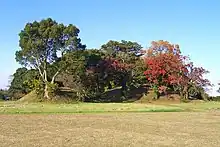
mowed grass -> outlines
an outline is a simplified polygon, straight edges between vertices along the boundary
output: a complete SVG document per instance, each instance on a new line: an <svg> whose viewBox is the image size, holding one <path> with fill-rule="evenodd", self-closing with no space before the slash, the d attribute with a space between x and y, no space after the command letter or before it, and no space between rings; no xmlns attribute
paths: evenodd
<svg viewBox="0 0 220 147"><path fill-rule="evenodd" d="M27 146L36 147L54 147L70 146L87 147L128 147L126 146L135 147L145 147L150 146L161 147L165 146L170 147L193 147L197 146L206 147L219 147L220 141L220 110L220 103L214 102L189 103L169 104L170 103L162 104L152 104L148 103L144 104L134 103L89 103L67 104L32 103L5 102L0 102L0 124L1 128L0 135L0 146L7 147ZM161 112L159 113L147 113L149 112Z"/></svg>
<svg viewBox="0 0 220 147"><path fill-rule="evenodd" d="M55 147L101 147L166 147L219 147L220 141L220 111L209 111L205 112L173 112L165 113L167 112L153 113L113 113L67 114L0 114L0 124L1 128L0 135L0 146L5 147Z"/></svg>
<svg viewBox="0 0 220 147"><path fill-rule="evenodd" d="M190 103L168 104L154 104L148 103L144 104L136 103L88 103L66 104L60 104L38 103L29 103L7 102L0 102L0 112L1 114L28 113L95 113L116 112L171 112L192 111L203 111L216 109L220 109L220 103L218 102L210 102L194 103Z"/></svg>

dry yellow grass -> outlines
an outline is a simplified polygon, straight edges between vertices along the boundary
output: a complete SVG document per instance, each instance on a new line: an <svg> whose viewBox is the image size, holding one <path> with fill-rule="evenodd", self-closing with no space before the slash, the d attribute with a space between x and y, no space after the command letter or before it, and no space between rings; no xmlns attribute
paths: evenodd
<svg viewBox="0 0 220 147"><path fill-rule="evenodd" d="M47 114L25 114L19 115L15 114L9 115L4 114L0 115L0 146L5 147L36 147L40 146L47 147L54 146L59 147L63 146L70 147L75 146L84 147L88 146L93 147L112 147L116 146L121 147L125 146L144 147L150 146L152 147L157 146L178 147L176 146L191 147L199 146L210 147L218 147L220 143L220 111L215 111L214 110L207 112L189 112L145 113L113 113L91 114L55 114L51 115Z"/></svg>

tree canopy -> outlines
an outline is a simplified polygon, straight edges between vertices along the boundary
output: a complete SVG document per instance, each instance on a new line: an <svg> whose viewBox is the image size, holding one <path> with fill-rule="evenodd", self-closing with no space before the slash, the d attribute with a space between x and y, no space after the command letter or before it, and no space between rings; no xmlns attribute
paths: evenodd
<svg viewBox="0 0 220 147"><path fill-rule="evenodd" d="M81 44L81 40L78 36L79 32L80 32L78 28L72 24L68 25L60 24L50 18L39 21L41 22L35 21L31 23L27 23L24 29L20 32L19 37L20 37L19 44L21 50L16 52L16 60L22 65L33 68L37 69L40 75L45 86L45 91L44 96L49 99L48 90L48 82L54 83L56 76L66 67L62 60L63 55L68 52L78 50L84 50L86 46ZM54 65L55 70L56 69L51 78L51 81L48 81L48 69L47 71L49 65Z"/></svg>
<svg viewBox="0 0 220 147"><path fill-rule="evenodd" d="M210 81L203 76L209 72L202 67L195 67L189 57L182 54L179 45L170 43L170 42L161 40L152 42L150 47L145 49L138 43L134 41L120 40L122 41L110 40L102 45L100 49L86 49L86 45L82 44L79 35L80 31L74 24L65 25L50 18L37 21L27 23L19 35L19 43L20 49L15 53L17 62L24 66L18 69L13 75L13 79L9 89L9 94L17 99L33 90L37 90L39 94L43 95L45 99L50 99L64 91L63 89L67 89L73 93L75 98L81 101L87 101L100 100L106 97L107 93L120 89L120 93L119 100L124 100L129 97L129 93L133 90L146 86L154 90L156 99L160 97L160 95L165 94L169 91L173 91L178 94L184 99L188 99L191 97L204 97L205 93L205 86L211 86Z"/></svg>
<svg viewBox="0 0 220 147"><path fill-rule="evenodd" d="M208 79L204 79L203 75L209 73L204 68L200 67L194 67L192 62L190 62L189 58L183 55L182 55L180 50L179 45L174 45L169 43L169 42L161 40L157 42L153 41L151 46L148 51L145 60L146 66L147 64L147 69L144 73L149 82L151 83L155 91L157 98L158 98L160 93L167 92L165 91L169 88L177 90L181 95L183 98L188 99L189 95L189 88L193 86L198 88L202 88L205 86L211 86L210 82Z"/></svg>

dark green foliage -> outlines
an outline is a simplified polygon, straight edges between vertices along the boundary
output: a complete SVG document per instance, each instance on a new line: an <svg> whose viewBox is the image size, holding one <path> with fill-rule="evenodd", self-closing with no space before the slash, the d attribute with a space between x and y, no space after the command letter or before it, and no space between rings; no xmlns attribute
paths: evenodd
<svg viewBox="0 0 220 147"><path fill-rule="evenodd" d="M139 87L145 83L146 83L146 79L143 73L145 69L145 66L142 59L138 56L142 55L141 49L143 47L136 42L127 41L123 40L121 42L115 41L110 40L109 42L103 45L102 45L101 49L107 54L105 55L109 55L113 57L126 67L118 73L117 72L115 79L118 79L119 82L122 87L122 93L123 99L126 99L127 95L127 94L131 89Z"/></svg>
<svg viewBox="0 0 220 147"><path fill-rule="evenodd" d="M126 68L126 63L123 63L120 59L116 58L111 58L107 55L101 50L90 49L92 50L74 51L70 52L64 56L65 61L68 66L68 68L59 75L56 82L62 83L64 87L68 87L73 90L76 94L78 99L82 101L91 101L99 99L102 99L107 91L122 86L122 96L126 96L129 86L130 89L141 86L145 80L143 74L144 67L140 67L144 64L140 59L133 61L135 65L137 62L137 66L134 66L133 70ZM116 62L117 60L117 64L113 64ZM119 96L118 99L122 99Z"/></svg>
<svg viewBox="0 0 220 147"><path fill-rule="evenodd" d="M213 101L219 101L220 103L220 96L211 96L213 97L209 97L208 100Z"/></svg>
<svg viewBox="0 0 220 147"><path fill-rule="evenodd" d="M58 74L68 66L64 60L63 62L63 57L66 53L77 50L84 50L86 46L81 44L81 40L82 39L78 38L79 30L77 27L71 24L69 25L60 24L50 18L49 18L40 21L40 22L35 21L31 23L27 23L24 29L20 32L19 37L20 37L19 44L21 50L16 52L16 61L22 65L34 68L38 70L40 76L44 86L44 97L49 98L48 87L53 84ZM50 81L50 85L48 85L49 83Z"/></svg>
<svg viewBox="0 0 220 147"><path fill-rule="evenodd" d="M4 96L0 91L0 101L3 100L4 100Z"/></svg>
<svg viewBox="0 0 220 147"><path fill-rule="evenodd" d="M127 53L138 54L142 48L143 47L136 42L122 40L121 42L110 40L109 42L101 46L101 49L105 51L107 53L112 55L117 53L118 52L123 52Z"/></svg>
<svg viewBox="0 0 220 147"><path fill-rule="evenodd" d="M6 90L0 89L0 101L3 100L8 100L9 96L8 98L8 91Z"/></svg>
<svg viewBox="0 0 220 147"><path fill-rule="evenodd" d="M69 65L65 72L62 72L63 77L59 76L59 80L62 81L64 85L69 87L74 90L77 94L78 99L83 101L86 98L92 98L97 97L100 93L104 91L104 83L103 79L104 75L104 71L101 68L102 55L104 54L98 50L87 50L83 51L73 51L65 55L65 59L67 64L69 64Z"/></svg>
<svg viewBox="0 0 220 147"><path fill-rule="evenodd" d="M142 60L133 53L126 52L130 48L131 50L134 45L139 47L136 51L140 50L140 45L136 43L132 46L132 42L123 41L123 48L126 48L127 50L119 51L116 52L114 57L106 53L103 49L99 50L93 49L88 50L72 51L68 53L63 56L63 60L68 66L65 71L62 72L58 77L56 82L62 83L64 87L68 87L77 94L77 99L81 101L93 101L100 100L105 97L105 93L110 90L112 90L118 87L121 87L121 96L123 97L118 97L117 101L121 101L121 98L126 100L126 96L130 89L136 88L141 86L146 80L143 74L145 67ZM131 46L125 46L126 43ZM108 47L112 44L108 43Z"/></svg>
<svg viewBox="0 0 220 147"><path fill-rule="evenodd" d="M33 90L36 86L36 83L39 79L39 75L37 71L33 69L29 70L26 68L18 68L14 74L12 75L13 79L10 86L9 91L9 95L14 99L18 99L22 97L24 95L28 93Z"/></svg>
<svg viewBox="0 0 220 147"><path fill-rule="evenodd" d="M138 88L142 86L144 84L146 84L146 76L143 74L146 69L144 62L142 59L137 59L139 60L136 60L135 64L133 65L135 65L132 69L131 78L130 76L129 83L129 87L132 88Z"/></svg>
<svg viewBox="0 0 220 147"><path fill-rule="evenodd" d="M208 100L208 96L209 97L204 88L197 86L193 85L189 88L188 92L189 90L189 99L197 99L204 100Z"/></svg>

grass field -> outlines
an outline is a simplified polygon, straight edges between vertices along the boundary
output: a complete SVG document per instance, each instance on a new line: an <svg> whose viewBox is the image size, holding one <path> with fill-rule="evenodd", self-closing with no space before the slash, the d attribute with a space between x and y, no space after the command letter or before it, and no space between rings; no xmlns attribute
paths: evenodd
<svg viewBox="0 0 220 147"><path fill-rule="evenodd" d="M107 103L103 104L95 103L62 104L31 103L27 104L14 102L0 102L0 146L5 147L16 147L18 146L27 147L31 146L36 147L40 146L47 147L54 146L59 147L63 146L104 147L120 147L135 146L133 147L162 146L172 147L181 146L185 146L189 147L202 146L218 147L220 143L220 103L215 102L197 103L162 104L153 104L123 103ZM150 112L159 112L157 113L148 113Z"/></svg>
<svg viewBox="0 0 220 147"><path fill-rule="evenodd" d="M136 147L161 146L174 147L181 146L194 147L198 146L203 147L218 147L220 143L220 111L211 111L207 112L172 112L150 113L116 113L70 114L11 114L0 114L0 124L1 128L0 135L0 146L5 147L15 147L19 146L26 147L52 147L54 146L59 147L63 146L70 147L74 146L85 147L128 147L126 146Z"/></svg>
<svg viewBox="0 0 220 147"><path fill-rule="evenodd" d="M154 104L146 103L148 104L132 103L89 103L67 104L59 104L37 103L28 103L6 102L0 102L0 113L7 113L5 114L14 113L94 113L115 112L170 112L191 111L203 111L215 109L220 109L220 103L217 102L189 103L165 104Z"/></svg>

